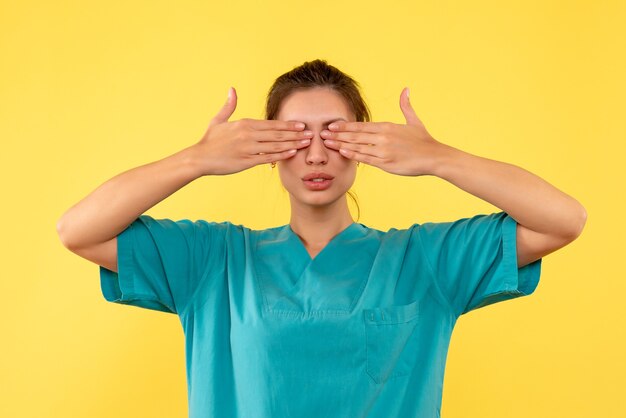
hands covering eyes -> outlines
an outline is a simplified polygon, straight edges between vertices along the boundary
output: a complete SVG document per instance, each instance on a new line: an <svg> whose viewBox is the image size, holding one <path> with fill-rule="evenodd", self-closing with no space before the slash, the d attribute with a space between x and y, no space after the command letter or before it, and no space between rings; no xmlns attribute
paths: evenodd
<svg viewBox="0 0 626 418"><path fill-rule="evenodd" d="M227 121L236 108L237 98L235 89L231 87L227 101L217 115L212 119L208 128L200 141L192 147L197 150L198 158L202 175L224 175L239 172L259 164L268 163L292 157L298 149L308 146L313 133L304 133L305 126L303 122L268 120L258 120L246 118L231 122Z"/></svg>
<svg viewBox="0 0 626 418"><path fill-rule="evenodd" d="M227 101L219 112L211 121L208 128L200 141L193 146L197 153L202 175L222 175L235 173L260 164L268 163L292 157L297 150L308 146L313 136L312 132L304 131L305 123L290 121L243 119L231 122L227 121L236 108L237 98L235 89L231 87ZM434 139L427 131L410 104L408 96L408 89L404 89L400 96L400 106L406 120L406 124L397 124L389 122L353 122L337 121L332 123L320 133L326 147L338 151L345 157L377 167L393 174L412 176L432 174L436 154L443 149L443 144Z"/></svg>
<svg viewBox="0 0 626 418"><path fill-rule="evenodd" d="M345 157L377 167L393 174L412 176L424 175L433 173L435 157L438 152L442 150L443 144L434 139L428 132L409 102L408 89L404 89L400 96L400 107L406 119L406 124L397 124L389 122L351 122L337 121L329 125L328 130L324 130L320 133L326 147L337 150Z"/></svg>

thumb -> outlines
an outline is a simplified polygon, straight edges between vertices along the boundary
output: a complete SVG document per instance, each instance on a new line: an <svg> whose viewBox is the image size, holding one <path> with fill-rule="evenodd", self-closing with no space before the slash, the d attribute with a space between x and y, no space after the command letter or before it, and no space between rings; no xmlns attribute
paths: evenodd
<svg viewBox="0 0 626 418"><path fill-rule="evenodd" d="M400 107L408 125L423 126L421 121L413 109L411 104L409 100L409 88L404 88L400 96Z"/></svg>
<svg viewBox="0 0 626 418"><path fill-rule="evenodd" d="M230 117L233 113L236 107L237 103L237 97L236 92L234 87L229 87L228 97L225 103L218 113L214 117L211 121L210 126L221 123L227 122Z"/></svg>

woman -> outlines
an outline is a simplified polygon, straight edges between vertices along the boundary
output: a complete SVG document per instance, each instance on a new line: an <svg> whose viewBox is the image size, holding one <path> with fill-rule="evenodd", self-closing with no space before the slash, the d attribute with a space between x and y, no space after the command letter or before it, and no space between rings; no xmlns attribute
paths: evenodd
<svg viewBox="0 0 626 418"><path fill-rule="evenodd" d="M372 122L355 80L321 60L307 62L278 78L269 92L265 120L244 119L229 123L237 101L234 90L199 142L167 158L122 173L108 181L67 211L57 226L63 244L73 252L100 265L101 289L108 301L179 314L185 336L190 417L437 417L440 413L445 360L452 331L458 316L480 307L532 293L539 282L542 257L572 242L582 231L587 215L580 203L529 172L512 165L471 155L433 139L412 109L406 88L399 101L407 123ZM500 208L501 212L448 222L416 224L407 229L383 232L353 221L345 199L361 162L403 176L435 175ZM263 163L275 163L291 200L290 224L258 231L227 222L156 219L142 213L200 176L232 174Z"/></svg>

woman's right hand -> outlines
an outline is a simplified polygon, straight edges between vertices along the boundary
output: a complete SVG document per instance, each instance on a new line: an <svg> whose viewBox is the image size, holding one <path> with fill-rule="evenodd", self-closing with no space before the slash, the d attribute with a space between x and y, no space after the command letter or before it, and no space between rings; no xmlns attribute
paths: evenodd
<svg viewBox="0 0 626 418"><path fill-rule="evenodd" d="M239 172L257 165L289 158L296 154L296 150L308 146L313 134L304 130L304 124L300 122L291 122L272 120L243 119L231 122L227 121L236 108L237 100L235 89L231 87L229 91L228 99L222 108L212 120L202 139L194 146L199 153L201 175L224 175Z"/></svg>

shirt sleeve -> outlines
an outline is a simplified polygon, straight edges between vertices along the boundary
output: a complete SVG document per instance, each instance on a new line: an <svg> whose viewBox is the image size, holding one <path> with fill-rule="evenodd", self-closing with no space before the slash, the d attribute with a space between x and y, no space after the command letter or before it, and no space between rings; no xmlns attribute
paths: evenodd
<svg viewBox="0 0 626 418"><path fill-rule="evenodd" d="M118 269L117 273L100 266L101 291L107 301L170 313L181 314L190 302L200 284L211 272L219 269L224 261L226 223L219 223L203 221L156 219L147 215L141 215L117 236L117 257Z"/></svg>
<svg viewBox="0 0 626 418"><path fill-rule="evenodd" d="M517 222L504 211L487 215L483 214L450 222L421 224L417 230L423 253L432 271L435 283L448 301L457 316L491 304L531 294L537 287L540 278L542 258L520 268L517 267Z"/></svg>

